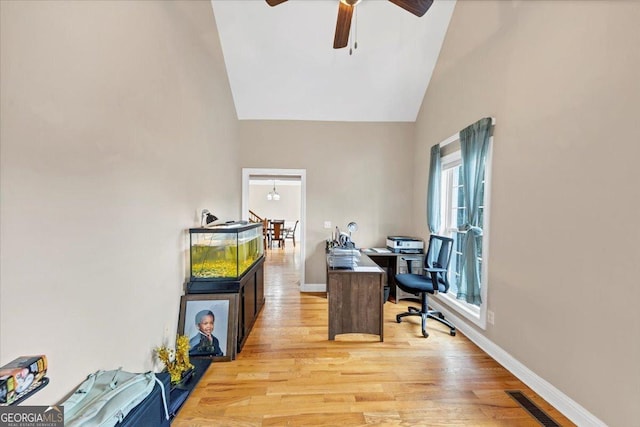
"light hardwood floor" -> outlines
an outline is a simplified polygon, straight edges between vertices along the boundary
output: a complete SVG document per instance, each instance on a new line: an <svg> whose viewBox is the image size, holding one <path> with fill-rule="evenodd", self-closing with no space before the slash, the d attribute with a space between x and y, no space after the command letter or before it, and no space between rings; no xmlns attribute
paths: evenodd
<svg viewBox="0 0 640 427"><path fill-rule="evenodd" d="M216 363L210 367L172 424L177 427L194 426L349 426L381 425L386 426L537 426L541 425L506 394L504 390L520 390L563 427L574 425L460 333L451 338L446 327L436 322L428 322L429 338L422 338L418 318L412 317L397 325L394 315L405 310L410 301L403 300L398 304L387 302L384 306L384 343L371 336L341 336L335 341L328 341L327 302L325 293L299 293L299 255L288 241L285 249L275 248L267 251L265 269L266 303L245 346L235 361Z"/></svg>

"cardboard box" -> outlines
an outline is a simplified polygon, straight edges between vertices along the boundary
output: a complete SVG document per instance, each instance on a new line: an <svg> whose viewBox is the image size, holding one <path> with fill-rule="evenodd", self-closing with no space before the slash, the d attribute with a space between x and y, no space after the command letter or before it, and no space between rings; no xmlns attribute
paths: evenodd
<svg viewBox="0 0 640 427"><path fill-rule="evenodd" d="M46 374L47 370L47 360L45 355L37 355L33 356L22 356L1 367L0 368L0 403L5 403L9 404L13 402L17 396L26 391L31 385L38 384Z"/></svg>

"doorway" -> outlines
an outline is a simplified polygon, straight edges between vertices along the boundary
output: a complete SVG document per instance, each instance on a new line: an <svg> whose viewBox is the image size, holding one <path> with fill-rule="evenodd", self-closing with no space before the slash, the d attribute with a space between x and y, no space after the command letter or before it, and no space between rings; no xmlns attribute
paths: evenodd
<svg viewBox="0 0 640 427"><path fill-rule="evenodd" d="M251 202L252 198L255 204L259 204L269 214L263 216L258 212L253 211L264 218L275 219L284 219L286 224L294 227L295 221L299 221L296 228L296 248L299 247L300 267L300 282L299 287L303 288L305 273L305 238L306 198L306 169L278 169L256 168L242 168L242 220L249 220L249 210L252 209ZM284 199L285 194L294 201ZM256 203L256 197L261 197L260 202ZM275 212L275 216L283 216L278 218L270 217ZM277 192L278 197L274 197Z"/></svg>

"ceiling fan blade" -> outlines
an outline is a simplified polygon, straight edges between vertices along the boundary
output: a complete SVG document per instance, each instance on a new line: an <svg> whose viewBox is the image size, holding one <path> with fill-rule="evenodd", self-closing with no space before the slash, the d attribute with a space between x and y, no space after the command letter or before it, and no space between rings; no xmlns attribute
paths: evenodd
<svg viewBox="0 0 640 427"><path fill-rule="evenodd" d="M419 17L423 16L431 6L433 4L433 0L389 0L389 1L413 14Z"/></svg>
<svg viewBox="0 0 640 427"><path fill-rule="evenodd" d="M266 0L267 4L270 6L276 6L282 3L288 1L286 0Z"/></svg>
<svg viewBox="0 0 640 427"><path fill-rule="evenodd" d="M354 6L350 6L339 1L339 8L338 13L333 47L336 49L342 48L347 46L349 37L350 28Z"/></svg>

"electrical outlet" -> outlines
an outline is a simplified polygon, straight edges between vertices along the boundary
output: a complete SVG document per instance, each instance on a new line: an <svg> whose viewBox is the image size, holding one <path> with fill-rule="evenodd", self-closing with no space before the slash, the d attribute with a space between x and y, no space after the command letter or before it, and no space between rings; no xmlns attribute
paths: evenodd
<svg viewBox="0 0 640 427"><path fill-rule="evenodd" d="M493 311L492 310L488 310L487 313L487 320L489 324L494 325L495 320L495 316Z"/></svg>
<svg viewBox="0 0 640 427"><path fill-rule="evenodd" d="M324 229L330 229L332 225L331 222L332 221L324 221Z"/></svg>

